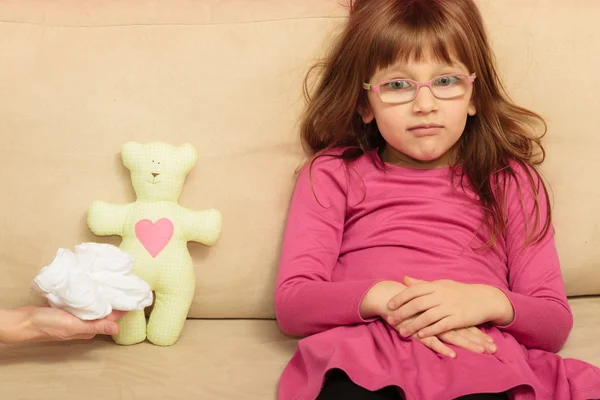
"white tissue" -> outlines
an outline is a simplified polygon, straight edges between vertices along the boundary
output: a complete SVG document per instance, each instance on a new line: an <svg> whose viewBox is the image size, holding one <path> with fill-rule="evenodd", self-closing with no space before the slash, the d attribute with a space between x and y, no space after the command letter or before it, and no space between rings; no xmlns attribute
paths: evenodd
<svg viewBox="0 0 600 400"><path fill-rule="evenodd" d="M153 297L151 288L145 281L130 273L134 262L133 256L110 244L84 243L75 247L74 252L67 249L59 249L53 263L41 269L31 284L32 288L46 297L52 307L63 309L84 320L91 320L103 318L110 314L113 310L129 311L134 310L142 310L152 304Z"/></svg>

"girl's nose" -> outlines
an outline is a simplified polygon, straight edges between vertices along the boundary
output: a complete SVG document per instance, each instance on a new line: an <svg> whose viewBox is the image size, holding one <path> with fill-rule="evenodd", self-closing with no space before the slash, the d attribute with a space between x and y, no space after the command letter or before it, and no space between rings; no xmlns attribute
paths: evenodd
<svg viewBox="0 0 600 400"><path fill-rule="evenodd" d="M421 87L416 97L413 101L413 108L414 112L427 113L437 110L437 100L431 91L429 87L425 86Z"/></svg>

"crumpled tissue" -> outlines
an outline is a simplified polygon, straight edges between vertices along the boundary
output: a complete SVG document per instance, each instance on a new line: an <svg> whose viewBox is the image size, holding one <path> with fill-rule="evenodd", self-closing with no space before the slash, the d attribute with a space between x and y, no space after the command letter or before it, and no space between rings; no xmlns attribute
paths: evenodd
<svg viewBox="0 0 600 400"><path fill-rule="evenodd" d="M84 320L92 320L104 318L114 310L130 311L135 310L142 310L152 304L153 296L150 286L140 278L130 273L134 262L133 256L110 244L82 243L74 248L74 252L68 249L59 249L54 260L50 265L43 267L31 283L31 287L44 296L52 307L62 309Z"/></svg>

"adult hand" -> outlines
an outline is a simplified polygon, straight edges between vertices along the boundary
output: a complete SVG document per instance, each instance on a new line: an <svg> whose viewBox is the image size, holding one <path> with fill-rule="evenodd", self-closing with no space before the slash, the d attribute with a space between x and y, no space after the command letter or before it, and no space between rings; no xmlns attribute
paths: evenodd
<svg viewBox="0 0 600 400"><path fill-rule="evenodd" d="M0 341L7 343L62 341L94 338L97 334L116 335L119 330L117 321L125 315L125 311L114 311L104 319L89 321L84 321L65 311L45 306L28 306L13 310L6 311L1 314L3 327L0 336Z"/></svg>

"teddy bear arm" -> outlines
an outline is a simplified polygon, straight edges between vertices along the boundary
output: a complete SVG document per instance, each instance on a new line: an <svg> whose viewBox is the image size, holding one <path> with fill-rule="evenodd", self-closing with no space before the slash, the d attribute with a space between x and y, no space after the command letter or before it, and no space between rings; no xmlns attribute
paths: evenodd
<svg viewBox="0 0 600 400"><path fill-rule="evenodd" d="M209 210L199 211L194 211L186 210L186 218L184 218L184 225L188 240L201 243L209 246L214 245L220 236L222 224L222 215L217 209L210 209Z"/></svg>
<svg viewBox="0 0 600 400"><path fill-rule="evenodd" d="M88 226L93 233L99 236L104 236L117 235L122 236L123 228L126 221L129 205L120 205L112 204L101 201L94 201L91 206L88 213Z"/></svg>

